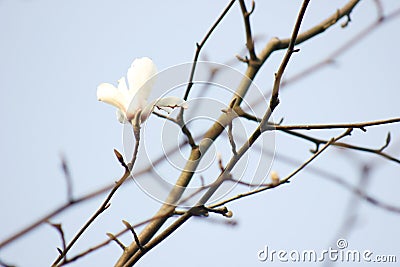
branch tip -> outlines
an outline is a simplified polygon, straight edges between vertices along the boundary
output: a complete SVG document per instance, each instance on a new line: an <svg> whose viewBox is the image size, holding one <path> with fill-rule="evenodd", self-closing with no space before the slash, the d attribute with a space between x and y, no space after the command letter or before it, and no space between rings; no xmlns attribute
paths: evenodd
<svg viewBox="0 0 400 267"><path fill-rule="evenodd" d="M135 242L138 247L140 251L144 252L146 250L144 246L142 246L142 245L137 234L134 229L134 228L130 223L125 220L122 220L122 221L126 228L130 230L134 237Z"/></svg>
<svg viewBox="0 0 400 267"><path fill-rule="evenodd" d="M345 22L341 24L341 27L344 28L348 26L351 21L350 13L346 15L346 19L347 18Z"/></svg>
<svg viewBox="0 0 400 267"><path fill-rule="evenodd" d="M384 149L388 147L391 141L391 133L389 132L388 131L387 136L385 142L385 143L381 148L376 151L381 152L384 150Z"/></svg>
<svg viewBox="0 0 400 267"><path fill-rule="evenodd" d="M122 222L125 226L128 230L129 229L132 228L131 224L125 220L122 220Z"/></svg>
<svg viewBox="0 0 400 267"><path fill-rule="evenodd" d="M121 153L116 149L113 150L116 157L118 161L123 167L127 168L127 166Z"/></svg>
<svg viewBox="0 0 400 267"><path fill-rule="evenodd" d="M255 2L256 1L252 0L252 3L251 10L247 13L249 17L254 11L255 9Z"/></svg>
<svg viewBox="0 0 400 267"><path fill-rule="evenodd" d="M244 63L249 64L249 60L250 61L248 57L246 55L244 58L241 56L237 54L237 55L234 56L240 61Z"/></svg>
<svg viewBox="0 0 400 267"><path fill-rule="evenodd" d="M202 207L205 211L213 213L220 214L225 217L230 218L233 216L233 212L229 210L226 206L222 206L217 208L206 207L204 206Z"/></svg>
<svg viewBox="0 0 400 267"><path fill-rule="evenodd" d="M124 244L114 235L111 233L106 233L106 234L110 239L114 241L120 246L122 250L125 250L126 248Z"/></svg>
<svg viewBox="0 0 400 267"><path fill-rule="evenodd" d="M230 211L225 212L227 213L222 214L224 217L231 218L233 217L233 212L229 210Z"/></svg>

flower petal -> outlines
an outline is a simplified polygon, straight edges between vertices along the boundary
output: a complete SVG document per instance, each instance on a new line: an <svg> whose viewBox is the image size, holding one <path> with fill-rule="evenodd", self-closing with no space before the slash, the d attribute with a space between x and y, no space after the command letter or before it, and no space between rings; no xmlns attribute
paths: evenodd
<svg viewBox="0 0 400 267"><path fill-rule="evenodd" d="M128 122L128 121L124 113L122 113L118 108L116 112L117 119L120 123L124 124Z"/></svg>
<svg viewBox="0 0 400 267"><path fill-rule="evenodd" d="M136 94L129 105L127 109L126 115L128 119L129 120L130 120L134 117L138 110L142 110L146 109L147 105L147 102L144 98L143 100L141 94L137 93L139 94ZM152 112L151 110L150 113Z"/></svg>
<svg viewBox="0 0 400 267"><path fill-rule="evenodd" d="M165 111L169 113L172 112L172 109L179 107L186 109L188 108L188 103L184 100L177 97L172 96L168 96L170 97L161 98L156 101L154 105L156 107Z"/></svg>
<svg viewBox="0 0 400 267"><path fill-rule="evenodd" d="M124 94L125 94L127 98L129 97L128 92L128 88L127 86L125 77L121 77L118 81L118 90L119 90Z"/></svg>
<svg viewBox="0 0 400 267"><path fill-rule="evenodd" d="M135 59L128 70L127 74L127 78L129 87L129 92L132 100L136 95L140 94L139 99L147 101L147 100L153 86L154 80L149 79L154 76L157 72L156 67L152 60L146 57Z"/></svg>
<svg viewBox="0 0 400 267"><path fill-rule="evenodd" d="M156 101L157 100L155 100L150 103L142 110L141 114L140 123L142 123L147 120L147 119L151 114L153 111L155 107L155 105L154 105Z"/></svg>
<svg viewBox="0 0 400 267"><path fill-rule="evenodd" d="M117 108L123 113L126 113L127 105L127 100L124 94L114 86L112 84L106 83L101 83L97 88L97 96L98 100L112 105Z"/></svg>

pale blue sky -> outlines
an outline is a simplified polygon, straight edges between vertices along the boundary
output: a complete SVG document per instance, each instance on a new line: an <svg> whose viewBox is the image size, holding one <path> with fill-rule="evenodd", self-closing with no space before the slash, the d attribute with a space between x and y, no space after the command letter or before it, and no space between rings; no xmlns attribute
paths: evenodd
<svg viewBox="0 0 400 267"><path fill-rule="evenodd" d="M152 58L160 70L192 60L195 47L226 4L226 1L106 1L2 0L0 4L0 111L2 124L0 136L2 178L0 189L1 216L0 235L1 240L66 201L65 184L60 167L60 154L65 155L72 172L75 197L114 181L123 172L113 156L113 147L122 150L122 127L115 118L115 109L96 100L96 86L102 82L114 82L123 76L134 58L148 56ZM336 235L351 195L348 191L318 176L303 171L291 184L229 205L239 223L235 228L196 219L188 222L171 237L143 258L137 266L202 266L207 262L221 266L260 266L256 253L266 245L274 249L325 249ZM339 58L335 66L325 68L286 89L281 96L281 103L274 118L284 117L287 124L367 121L399 116L399 94L400 76L398 72L400 53L397 48L399 23L398 19L385 24ZM398 165L367 154L357 153L344 154L337 150L329 150L312 165L332 172L353 184L357 184L359 172L356 166L361 159L379 164L379 168L374 169L368 191L372 196L400 207ZM152 216L160 205L132 184L119 191L109 210L94 224L71 252L76 253L105 239L105 232L115 232L122 228L122 218L134 223ZM348 240L350 249L370 249L379 254L399 254L399 216L364 203L359 211L360 219ZM287 78L323 58L374 20L377 13L373 1L363 1L352 14L352 23L345 29L335 26L327 32L300 46L301 52L294 55L287 69ZM1 251L0 259L18 266L48 266L57 256L56 246L60 246L58 233L45 224ZM252 20L254 34L262 37L256 45L258 52L272 36L288 37L301 2L285 0L277 4L270 1L258 1ZM239 7L235 5L205 46L203 52L209 60L222 63L233 58L244 45L243 25ZM393 155L399 156L399 125L372 128L366 133L355 132L347 141L370 147L379 147L384 143L387 131L392 133ZM54 218L53 222L62 222L69 240L102 201L102 196ZM302 29L308 28L331 14L347 1L312 1L306 15ZM122 252L114 243L70 266L111 266ZM279 153L305 159L309 156L310 143L278 134L276 144ZM274 54L260 72L255 81L261 90L268 90L283 53ZM294 168L276 160L273 167L283 176ZM386 13L398 7L397 1L382 1ZM339 131L319 132L311 133L328 139ZM152 117L150 123L160 123L160 119ZM128 236L123 241L129 242L132 237ZM235 64L240 71L245 67Z"/></svg>

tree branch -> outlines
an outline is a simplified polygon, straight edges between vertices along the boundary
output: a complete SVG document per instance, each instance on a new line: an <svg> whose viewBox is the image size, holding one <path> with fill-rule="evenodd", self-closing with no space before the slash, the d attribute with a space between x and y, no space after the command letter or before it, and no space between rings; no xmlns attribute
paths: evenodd
<svg viewBox="0 0 400 267"><path fill-rule="evenodd" d="M232 158L225 169L225 172L221 173L217 179L214 186L210 188L207 192L196 205L180 217L165 230L146 244L149 250L157 245L170 235L190 218L193 216L192 210L198 207L203 205L212 195L225 179L226 172L229 172L231 168L235 165L236 160ZM235 197L228 200L223 204L217 206L212 204L210 207L212 209L218 207L235 200L260 192L264 191L270 188L275 187L288 182L288 180L300 171L313 160L317 157L327 148L333 143L350 134L352 130L348 129L344 133L337 137L330 140L319 152L315 154L301 166L284 179L275 185L271 184L271 187L267 187L252 191ZM139 252L134 255L124 266L131 266L137 262L147 251L145 252ZM245 145L239 150L239 154L246 152L242 148L247 146Z"/></svg>
<svg viewBox="0 0 400 267"><path fill-rule="evenodd" d="M246 35L246 46L248 50L250 56L250 60L246 59L243 60L249 64L252 64L258 61L258 59L255 50L254 44L254 40L252 36L252 34L250 22L250 16L253 12L255 8L255 4L254 0L252 0L252 7L250 12L248 12L245 4L244 0L239 0L240 6L241 9L244 22Z"/></svg>
<svg viewBox="0 0 400 267"><path fill-rule="evenodd" d="M174 214L175 206L168 203L176 203L180 198L191 179L201 157L209 148L210 142L202 144L200 141L201 154L199 149L192 149L189 159L183 171L177 181L175 186L171 192L164 205L160 209L156 216L160 213L167 213ZM252 80L257 73L260 67L266 60L272 52L287 47L291 39L287 42L284 40L273 39L267 45L260 54L261 64L257 65L249 65L245 73L246 78L243 79L237 88L235 97L238 99L235 105L238 106L247 92ZM229 124L230 120L226 114L222 114L218 119L205 134L203 139L214 141L225 128ZM116 266L131 266L139 258L133 254L142 255L135 243L132 243L126 250L117 263ZM142 244L145 243L147 247L149 241L166 221L166 219L160 219L152 222L146 227L140 235L139 238ZM336 23L338 19L351 12L354 7L359 1L351 1L343 7L344 14L336 13L335 21L330 20L328 25L324 22L324 29L318 33L320 33ZM309 31L299 35L299 38L301 35L301 40L294 38L296 41L293 43L300 43L318 34L314 29L311 35ZM185 221L188 219L183 216L177 220ZM266 115L267 119L271 115ZM261 131L257 134L260 135ZM290 54L294 52L293 50ZM320 25L315 26L319 27Z"/></svg>
<svg viewBox="0 0 400 267"><path fill-rule="evenodd" d="M117 158L121 164L125 168L125 172L121 179L117 181L115 185L111 191L101 205L97 210L83 226L69 243L59 256L53 263L52 266L57 266L60 262L60 261L66 257L67 253L74 245L87 229L98 217L101 214L110 206L110 202L113 196L120 187L126 180L127 178L131 176L131 171L136 161L140 142L140 112L136 117L133 125L133 129L135 136L135 145L133 155L130 163L126 164L121 154L116 150L114 150Z"/></svg>
<svg viewBox="0 0 400 267"><path fill-rule="evenodd" d="M347 129L345 132L337 137L331 139L319 150L300 166L295 170L283 179L279 180L279 182L277 183L272 183L264 187L245 193L235 196L231 198L215 204L210 206L211 208L215 208L226 204L239 199L252 195L271 189L286 183L293 177L302 170L310 163L315 159L325 150L330 146L342 138L351 134L351 129Z"/></svg>
<svg viewBox="0 0 400 267"><path fill-rule="evenodd" d="M224 18L235 2L235 0L231 0L227 6L225 8L221 14L211 27L204 37L200 43L196 43L196 51L194 56L191 70L189 80L183 99L186 101L188 98L191 89L193 85L193 81L196 68L199 55L200 55L201 50L213 32L217 27L222 20Z"/></svg>

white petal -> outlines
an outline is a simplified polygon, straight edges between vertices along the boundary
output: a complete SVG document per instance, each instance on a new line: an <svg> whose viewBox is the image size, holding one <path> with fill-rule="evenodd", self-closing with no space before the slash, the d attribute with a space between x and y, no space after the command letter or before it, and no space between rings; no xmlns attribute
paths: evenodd
<svg viewBox="0 0 400 267"><path fill-rule="evenodd" d="M129 120L133 119L138 110L143 110L145 109L147 105L147 101L144 99L142 99L140 94L136 94L135 96L129 105L127 109L126 116L128 119Z"/></svg>
<svg viewBox="0 0 400 267"><path fill-rule="evenodd" d="M118 81L118 89L125 94L126 93L128 93L128 88L127 86L125 77L121 77Z"/></svg>
<svg viewBox="0 0 400 267"><path fill-rule="evenodd" d="M140 123L144 123L142 122L146 121L153 111L155 107L155 105L154 105L157 100L155 100L153 101L147 105L142 109L139 110L141 110L141 114Z"/></svg>
<svg viewBox="0 0 400 267"><path fill-rule="evenodd" d="M108 83L101 83L97 88L97 96L98 100L112 105L117 108L123 113L125 113L127 108L127 100L125 95L113 85Z"/></svg>
<svg viewBox="0 0 400 267"><path fill-rule="evenodd" d="M179 107L186 109L188 108L188 106L187 102L182 99L181 99L177 97L172 96L163 98L157 100L154 105L158 108L163 110L169 113L173 110L172 109Z"/></svg>
<svg viewBox="0 0 400 267"><path fill-rule="evenodd" d="M135 59L128 70L127 75L128 82L129 88L129 92L132 98L140 93L139 99L147 101L148 97L150 93L154 83L154 79L149 80L157 73L156 67L152 60L146 57Z"/></svg>
<svg viewBox="0 0 400 267"><path fill-rule="evenodd" d="M124 113L122 113L118 108L116 112L117 119L120 123L124 124L128 122L126 117Z"/></svg>

